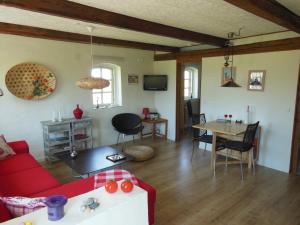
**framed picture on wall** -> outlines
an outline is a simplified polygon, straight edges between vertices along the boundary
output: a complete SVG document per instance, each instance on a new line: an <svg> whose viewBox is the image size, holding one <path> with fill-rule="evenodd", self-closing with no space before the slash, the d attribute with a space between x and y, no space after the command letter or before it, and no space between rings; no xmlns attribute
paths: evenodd
<svg viewBox="0 0 300 225"><path fill-rule="evenodd" d="M236 67L223 67L222 72L221 81L221 85L222 85L226 83L232 78L234 80L235 80L236 74Z"/></svg>
<svg viewBox="0 0 300 225"><path fill-rule="evenodd" d="M136 85L137 85L139 81L139 76L138 75L130 74L128 76L128 84L133 85L131 84Z"/></svg>
<svg viewBox="0 0 300 225"><path fill-rule="evenodd" d="M264 89L265 81L266 71L264 70L250 70L248 76L248 90L255 91L263 91Z"/></svg>

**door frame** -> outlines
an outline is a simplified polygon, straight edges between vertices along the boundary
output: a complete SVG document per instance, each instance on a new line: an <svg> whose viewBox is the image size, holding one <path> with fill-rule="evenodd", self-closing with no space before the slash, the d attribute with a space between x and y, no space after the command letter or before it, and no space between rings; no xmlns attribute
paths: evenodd
<svg viewBox="0 0 300 225"><path fill-rule="evenodd" d="M296 175L297 171L298 162L299 148L300 141L297 141L297 137L299 140L300 134L300 63L299 65L298 80L295 107L294 119L293 132L292 140L291 153L290 164L290 168L289 172L294 175ZM299 118L297 118L298 116L299 114Z"/></svg>
<svg viewBox="0 0 300 225"><path fill-rule="evenodd" d="M202 68L202 57L198 57L200 58L189 60L176 60L176 128L175 141L178 142L181 140L183 133L183 123L184 103L184 98L183 77L183 71L186 63L187 64L194 64L199 65L199 69L198 73L199 79L203 79L202 78L201 74ZM199 83L201 84L201 80L200 81Z"/></svg>

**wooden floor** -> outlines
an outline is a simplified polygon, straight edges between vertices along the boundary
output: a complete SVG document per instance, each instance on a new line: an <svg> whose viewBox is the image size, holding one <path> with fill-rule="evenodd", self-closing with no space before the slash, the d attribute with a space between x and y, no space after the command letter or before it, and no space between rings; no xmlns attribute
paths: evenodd
<svg viewBox="0 0 300 225"><path fill-rule="evenodd" d="M142 143L155 147L156 157L143 163L131 162L123 167L130 171L138 177L156 188L157 192L156 217L156 225L257 225L295 225L300 224L300 177L292 177L287 174L263 167L258 166L255 177L252 173L248 173L245 166L245 180L241 183L239 165L230 165L226 174L222 164L217 167L216 177L212 177L212 172L209 165L210 161L210 153L199 150L194 156L192 164L190 160L191 152L191 143L188 138L179 143L172 142L159 139L154 142L150 139L144 139ZM47 166L52 174L63 182L68 182L72 179L70 171L63 163L59 162L51 166ZM140 143L140 141L136 141L135 144Z"/></svg>

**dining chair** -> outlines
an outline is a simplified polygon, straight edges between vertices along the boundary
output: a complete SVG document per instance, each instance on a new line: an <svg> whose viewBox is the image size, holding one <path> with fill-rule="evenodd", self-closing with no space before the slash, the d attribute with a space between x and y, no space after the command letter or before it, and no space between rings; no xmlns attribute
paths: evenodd
<svg viewBox="0 0 300 225"><path fill-rule="evenodd" d="M228 149L240 152L240 164L241 176L241 180L245 179L244 178L243 171L243 161L242 154L245 152L253 151L251 153L252 162L253 172L255 175L255 168L254 153L253 149L254 145L253 145L255 138L256 132L259 124L259 120L257 123L251 124L248 125L244 134L243 141L226 140L226 141L222 143L222 145L226 150L226 161L225 165L227 170L228 162ZM215 157L214 168L214 172L215 170L216 163L216 159Z"/></svg>
<svg viewBox="0 0 300 225"><path fill-rule="evenodd" d="M186 104L187 107L188 117L192 125L193 125L193 117L199 120L200 114L198 109L197 111L197 107L199 110L200 104L200 100L198 99L189 99Z"/></svg>
<svg viewBox="0 0 300 225"><path fill-rule="evenodd" d="M205 146L204 151L206 151L207 145L208 144L212 144L212 139L213 139L212 135L207 134L207 130L203 129L193 128L192 147L193 147L192 149L191 162L194 154L195 144L195 142L201 142L205 143ZM202 113L198 115L192 115L192 123L193 125L200 124L205 124L206 122L205 114L203 113ZM222 142L226 140L226 139L221 137L217 137L217 149L219 150L224 149L221 144Z"/></svg>

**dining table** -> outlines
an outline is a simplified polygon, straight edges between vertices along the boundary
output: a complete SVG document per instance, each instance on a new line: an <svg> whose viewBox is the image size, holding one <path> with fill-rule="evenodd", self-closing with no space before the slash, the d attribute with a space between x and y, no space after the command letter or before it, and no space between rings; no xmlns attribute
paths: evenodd
<svg viewBox="0 0 300 225"><path fill-rule="evenodd" d="M241 135L245 132L247 128L247 124L242 123L220 121L216 120L217 121L211 121L201 124L197 124L192 126L193 128L207 130L212 132L212 142L211 163L211 167L213 168L217 152L217 146L216 139L217 141L217 136L220 136L225 137L229 139L241 139L240 135ZM250 163L248 159L248 168Z"/></svg>

